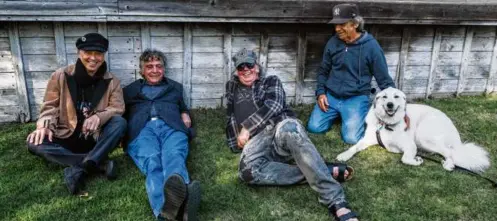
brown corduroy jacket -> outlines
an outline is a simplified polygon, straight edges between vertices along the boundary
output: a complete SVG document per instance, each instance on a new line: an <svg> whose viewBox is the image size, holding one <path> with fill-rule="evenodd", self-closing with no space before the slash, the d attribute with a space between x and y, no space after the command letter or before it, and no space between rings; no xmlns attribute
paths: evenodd
<svg viewBox="0 0 497 221"><path fill-rule="evenodd" d="M55 137L60 138L68 138L74 131L77 124L77 116L74 101L76 94L75 86L70 86L75 83L72 77L74 75L75 65L70 65L54 71L51 76L47 85L43 103L40 112L39 118L37 122L37 128L47 127L53 131ZM100 124L99 128L107 122L113 115L122 115L125 109L123 94L119 79L109 72L106 72L103 77L103 81L108 85L105 91L101 91L103 94L98 104L94 109L95 113L100 119ZM100 131L94 132L94 137L97 138ZM68 80L69 77L73 80ZM95 90L97 94L98 89Z"/></svg>

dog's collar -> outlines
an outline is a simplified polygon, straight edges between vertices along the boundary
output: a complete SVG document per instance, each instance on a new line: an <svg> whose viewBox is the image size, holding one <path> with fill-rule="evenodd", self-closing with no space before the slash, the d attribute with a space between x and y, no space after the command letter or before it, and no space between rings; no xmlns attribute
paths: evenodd
<svg viewBox="0 0 497 221"><path fill-rule="evenodd" d="M384 128L389 131L393 131L393 127L394 127L399 123L392 124L388 124L384 121L380 119L378 119L379 121L379 127L377 128L377 132L378 131ZM406 123L406 127L405 127L404 131L407 131L410 127L410 118L406 115L404 117L404 122Z"/></svg>
<svg viewBox="0 0 497 221"><path fill-rule="evenodd" d="M398 124L399 123L393 124L388 124L385 122L381 120L379 120L379 126L377 130L376 131L376 136L378 143L382 148L386 148L383 142L382 141L380 134L380 130L383 128L387 129L385 130L393 131L392 127ZM405 132L406 131L410 128L410 119L406 114L404 117L404 121L406 124Z"/></svg>

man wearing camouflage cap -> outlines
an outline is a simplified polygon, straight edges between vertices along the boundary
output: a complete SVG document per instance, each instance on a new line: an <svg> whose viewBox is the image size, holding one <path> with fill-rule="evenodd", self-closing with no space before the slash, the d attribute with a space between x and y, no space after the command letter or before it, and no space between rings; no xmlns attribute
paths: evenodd
<svg viewBox="0 0 497 221"><path fill-rule="evenodd" d="M29 152L52 162L68 167L64 169L64 180L70 192L74 194L78 193L82 186L86 175L97 173L104 173L110 179L116 178L114 161L107 160L109 154L117 145L126 130L126 120L120 116L124 111L123 94L119 79L106 70L105 53L108 48L108 39L97 33L89 33L77 39L76 44L78 55L76 63L56 70L49 79L39 117L34 131L27 136L27 143Z"/></svg>
<svg viewBox="0 0 497 221"><path fill-rule="evenodd" d="M384 53L377 41L367 32L363 30L364 20L359 14L359 10L356 4L338 4L333 9L333 19L329 22L335 25L336 34L330 38L325 47L321 64L317 72L317 87L316 92L317 102L311 114L308 124L308 131L315 133L323 133L330 129L333 121L341 116L342 121L341 133L343 141L349 144L355 144L364 134L365 126L365 118L370 106L369 97L372 78L374 76L380 89L396 86L388 73L388 69Z"/></svg>
<svg viewBox="0 0 497 221"><path fill-rule="evenodd" d="M350 178L353 171L344 164L326 164L307 135L305 129L287 105L285 93L281 82L277 76L271 76L265 77L260 66L256 61L256 55L252 50L242 49L233 58L236 74L226 83L227 115L227 123L226 132L228 145L233 152L241 152L239 167L239 177L243 182L253 185L287 185L298 184L308 182L312 189L319 193L319 201L328 207L332 215L341 217L345 220L355 220L356 215L347 206L343 189L337 180L343 181ZM292 159L297 164L289 164Z"/></svg>

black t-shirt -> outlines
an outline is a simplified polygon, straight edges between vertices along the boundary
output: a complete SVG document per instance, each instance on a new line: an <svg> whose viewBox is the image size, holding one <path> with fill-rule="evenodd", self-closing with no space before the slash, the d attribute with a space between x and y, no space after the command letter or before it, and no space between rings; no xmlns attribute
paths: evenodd
<svg viewBox="0 0 497 221"><path fill-rule="evenodd" d="M241 129L241 125L240 124L244 121L251 115L257 111L257 107L254 103L253 95L253 91L251 87L247 87L245 86L239 85L236 90L234 95L234 115L237 123L239 127L239 129Z"/></svg>
<svg viewBox="0 0 497 221"><path fill-rule="evenodd" d="M74 78L76 85L76 100L74 101L77 118L77 124L75 130L71 136L65 139L61 139L58 143L64 147L74 152L85 153L91 150L95 144L92 134L83 135L82 128L85 120L93 114L92 106L96 106L96 104L92 104L97 84L103 80L103 76L106 71L106 66L105 61L93 76L89 76L81 60L78 59L75 66Z"/></svg>

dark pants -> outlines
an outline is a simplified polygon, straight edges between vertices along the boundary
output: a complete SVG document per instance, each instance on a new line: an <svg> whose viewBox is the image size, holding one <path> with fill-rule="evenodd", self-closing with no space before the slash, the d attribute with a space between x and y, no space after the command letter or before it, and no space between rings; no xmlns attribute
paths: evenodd
<svg viewBox="0 0 497 221"><path fill-rule="evenodd" d="M90 161L92 164L99 165L101 161L106 159L108 154L115 149L119 141L124 134L127 124L125 119L120 116L113 116L102 128L101 134L96 141L86 140L83 138L75 138L81 140L80 145L82 146L66 146L70 143L74 144L79 142L67 142L67 140L54 138L52 143L46 137L41 145L37 145L27 142L28 150L33 154L41 157L49 161L65 166L80 166ZM93 139L89 137L88 139Z"/></svg>

